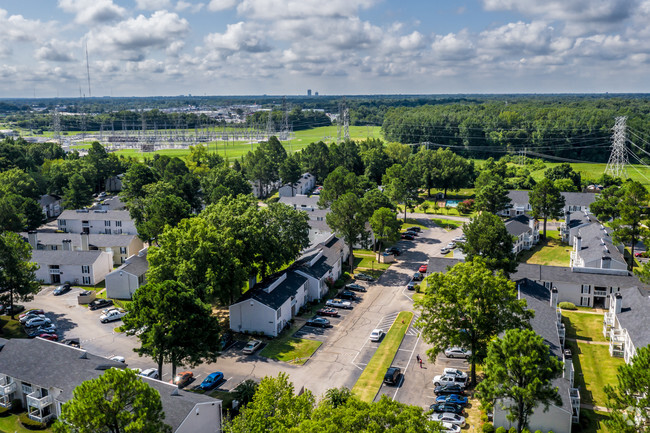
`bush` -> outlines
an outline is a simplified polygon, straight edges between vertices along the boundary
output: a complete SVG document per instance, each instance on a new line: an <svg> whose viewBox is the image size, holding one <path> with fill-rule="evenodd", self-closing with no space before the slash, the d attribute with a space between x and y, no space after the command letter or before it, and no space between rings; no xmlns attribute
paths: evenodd
<svg viewBox="0 0 650 433"><path fill-rule="evenodd" d="M495 429L492 423L484 423L482 429L483 433L495 433Z"/></svg>
<svg viewBox="0 0 650 433"><path fill-rule="evenodd" d="M560 302L559 305L560 308L566 310L577 310L577 308L574 303L568 302Z"/></svg>
<svg viewBox="0 0 650 433"><path fill-rule="evenodd" d="M504 427L500 427L496 429L495 433L507 433L507 431Z"/></svg>
<svg viewBox="0 0 650 433"><path fill-rule="evenodd" d="M26 412L19 414L19 419L21 423L26 429L33 430L43 430L46 428L46 424L41 422L35 421L29 418L28 414Z"/></svg>
<svg viewBox="0 0 650 433"><path fill-rule="evenodd" d="M10 409L2 407L0 407L0 418L3 417L9 416L11 412L10 413Z"/></svg>
<svg viewBox="0 0 650 433"><path fill-rule="evenodd" d="M419 285L414 285L414 290L416 293L420 293L421 286L418 284Z"/></svg>
<svg viewBox="0 0 650 433"><path fill-rule="evenodd" d="M18 399L14 399L11 403L11 412L14 414L18 414L22 412L22 400Z"/></svg>
<svg viewBox="0 0 650 433"><path fill-rule="evenodd" d="M508 431L508 433L517 433L517 429L515 427L511 427Z"/></svg>
<svg viewBox="0 0 650 433"><path fill-rule="evenodd" d="M466 214L471 212L474 206L474 200L472 199L468 199L458 203L457 208L460 213Z"/></svg>

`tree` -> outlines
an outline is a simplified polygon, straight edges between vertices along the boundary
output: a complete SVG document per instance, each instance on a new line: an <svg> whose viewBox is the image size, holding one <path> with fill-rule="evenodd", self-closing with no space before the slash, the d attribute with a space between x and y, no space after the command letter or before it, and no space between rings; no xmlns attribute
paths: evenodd
<svg viewBox="0 0 650 433"><path fill-rule="evenodd" d="M73 398L62 406L61 415L53 426L53 431L57 433L94 433L98 432L117 433L150 433L171 432L171 428L164 423L165 416L159 394L155 389L143 382L134 370L111 368L98 378L86 381L74 389Z"/></svg>
<svg viewBox="0 0 650 433"><path fill-rule="evenodd" d="M617 385L605 385L604 390L607 396L607 407L611 410L608 418L604 424L612 431L623 433L650 433L650 346L636 348L636 353L629 364L623 364L617 368Z"/></svg>
<svg viewBox="0 0 650 433"><path fill-rule="evenodd" d="M476 194L475 204L478 210L489 212L495 214L507 208L511 201L508 194L508 190L504 186L503 182L492 181L479 189Z"/></svg>
<svg viewBox="0 0 650 433"><path fill-rule="evenodd" d="M123 319L124 329L134 331L143 330L137 334L142 346L133 350L140 355L151 355L158 364L158 374L162 377L162 365L164 360L172 364L172 376L175 375L176 366L183 365L194 367L203 362L216 362L220 347L220 326L218 318L212 315L211 306L203 302L193 289L178 281L167 280L161 283L148 283L141 287L134 293L133 300L126 308L128 313Z"/></svg>
<svg viewBox="0 0 650 433"><path fill-rule="evenodd" d="M364 174L370 179L376 182L380 182L386 170L391 164L390 159L383 148L374 147L362 153L365 170Z"/></svg>
<svg viewBox="0 0 650 433"><path fill-rule="evenodd" d="M350 249L349 260L350 269L354 269L354 263L353 246L364 239L367 234L365 226L368 219L367 214L364 212L362 200L354 193L348 192L340 197L332 203L330 212L326 216L326 221L330 228L341 236Z"/></svg>
<svg viewBox="0 0 650 433"><path fill-rule="evenodd" d="M330 172L332 165L329 148L323 141L310 144L300 152L300 156L302 171L310 173L315 176L316 176L317 182L323 182Z"/></svg>
<svg viewBox="0 0 650 433"><path fill-rule="evenodd" d="M511 329L506 331L505 336L490 343L485 364L485 379L478 385L479 397L484 405L500 404L502 408L508 410L507 418L511 421L517 423L517 432L521 433L528 425L529 418L541 404L546 412L550 403L561 406L562 402L557 387L552 386L552 381L561 376L563 369L562 362L552 353L542 337L528 329Z"/></svg>
<svg viewBox="0 0 650 433"><path fill-rule="evenodd" d="M529 200L532 210L533 217L538 219L543 217L544 225L544 237L546 237L547 220L550 218L557 218L562 216L562 210L566 201L550 179L542 179L529 193Z"/></svg>
<svg viewBox="0 0 650 433"><path fill-rule="evenodd" d="M292 191L292 196L294 193L294 188L302 176L302 172L300 166L299 158L297 154L291 154L283 161L279 168L279 175L283 183L291 185Z"/></svg>
<svg viewBox="0 0 650 433"><path fill-rule="evenodd" d="M386 193L393 202L398 203L403 203L404 207L404 221L406 221L407 210L410 206L411 202L417 198L417 180L413 175L414 168L410 163L403 167L401 164L395 164L388 168L383 178L383 182Z"/></svg>
<svg viewBox="0 0 650 433"><path fill-rule="evenodd" d="M365 210L367 215L371 215L377 210L381 208L387 208L391 210L395 210L395 207L388 196L376 187L371 189L367 190L363 197L363 202Z"/></svg>
<svg viewBox="0 0 650 433"><path fill-rule="evenodd" d="M544 173L544 177L554 182L562 179L566 179L570 180L573 184L576 190L581 190L581 176L579 172L575 172L569 163L562 163L550 168L546 169Z"/></svg>
<svg viewBox="0 0 650 433"><path fill-rule="evenodd" d="M6 231L0 234L0 287L6 290L0 297L4 304L9 303L13 315L14 310L13 306L15 301L27 301L32 299L34 294L40 290L40 285L36 278L35 273L38 268L36 263L31 262L31 247L18 234Z"/></svg>
<svg viewBox="0 0 650 433"><path fill-rule="evenodd" d="M92 188L87 184L85 179L79 174L75 174L70 177L68 185L64 190L63 207L71 209L80 209L92 203Z"/></svg>
<svg viewBox="0 0 650 433"><path fill-rule="evenodd" d="M434 152L427 149L422 149L417 155L417 169L421 175L422 183L428 191L430 197L430 188L435 187L443 190L445 197L448 189L457 190L463 187L470 185L474 175L474 168L473 163L447 149L439 149Z"/></svg>
<svg viewBox="0 0 650 433"><path fill-rule="evenodd" d="M205 199L206 204L216 203L222 198L228 196L236 196L242 194L246 195L252 192L251 186L242 174L232 169L225 165L220 165L211 169L206 175L201 178L200 183Z"/></svg>
<svg viewBox="0 0 650 433"><path fill-rule="evenodd" d="M481 257L490 269L495 270L503 270L507 275L515 271L517 267L517 263L515 255L513 252L513 238L508 232L501 218L493 214L487 213L481 213L463 225L463 232L467 239L466 241L460 244L460 248L467 256L467 260L471 261L476 257Z"/></svg>
<svg viewBox="0 0 650 433"><path fill-rule="evenodd" d="M383 245L397 242L400 238L400 234L401 222L397 219L397 215L391 210L387 208L380 208L373 213L369 221L371 227L375 236L375 247L378 243L380 245L374 250L381 250Z"/></svg>
<svg viewBox="0 0 650 433"><path fill-rule="evenodd" d="M330 406L335 409L340 406L346 404L349 399L353 397L352 393L349 388L344 387L339 388L332 388L327 390L325 394L325 398L323 401Z"/></svg>
<svg viewBox="0 0 650 433"><path fill-rule="evenodd" d="M229 421L224 421L223 428L224 433L242 433L287 432L292 428L299 425L304 421L310 419L316 399L309 390L299 395L295 395L293 384L289 382L287 373L280 373L277 378L267 377L262 379L251 402L243 408L238 416Z"/></svg>
<svg viewBox="0 0 650 433"><path fill-rule="evenodd" d="M436 273L427 277L427 290L423 299L415 304L422 311L417 323L421 327L424 340L434 346L426 352L433 361L439 353L452 346L464 347L470 350L471 376L472 384L476 384L476 365L485 359L489 342L497 335L507 329L522 326L532 313L524 309L527 301L518 299L515 283L511 281L501 272L494 273L481 258L477 258L472 261L457 264L445 273Z"/></svg>
<svg viewBox="0 0 650 433"><path fill-rule="evenodd" d="M338 167L329 174L323 183L323 188L321 191L318 204L321 208L325 208L330 207L333 202L343 195L350 192L360 195L362 191L359 185L359 178L353 173L342 167Z"/></svg>
<svg viewBox="0 0 650 433"><path fill-rule="evenodd" d="M246 406L253 398L256 392L259 385L255 380L251 379L247 379L242 382L233 389L235 399L239 402L240 406Z"/></svg>
<svg viewBox="0 0 650 433"><path fill-rule="evenodd" d="M385 151L389 158L391 159L393 163L406 164L408 160L412 153L411 146L404 144L396 142L388 142L385 147Z"/></svg>
<svg viewBox="0 0 650 433"><path fill-rule="evenodd" d="M361 175L364 170L364 166L360 152L359 147L355 141L351 140L343 140L340 144L334 143L330 144L329 151L332 161L332 166L338 167L340 166L357 175Z"/></svg>
<svg viewBox="0 0 650 433"><path fill-rule="evenodd" d="M123 188L120 194L124 201L128 203L137 198L143 197L143 187L148 184L154 183L156 180L153 171L146 165L139 163L133 163L127 170L123 178Z"/></svg>

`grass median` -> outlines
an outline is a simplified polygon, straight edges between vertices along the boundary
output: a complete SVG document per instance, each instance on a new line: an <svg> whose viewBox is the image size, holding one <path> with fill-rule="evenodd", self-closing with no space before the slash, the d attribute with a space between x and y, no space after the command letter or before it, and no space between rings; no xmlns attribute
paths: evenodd
<svg viewBox="0 0 650 433"><path fill-rule="evenodd" d="M352 390L355 395L363 401L372 402L381 387L386 370L390 367L413 317L413 312L401 312L382 341L379 347L365 368Z"/></svg>

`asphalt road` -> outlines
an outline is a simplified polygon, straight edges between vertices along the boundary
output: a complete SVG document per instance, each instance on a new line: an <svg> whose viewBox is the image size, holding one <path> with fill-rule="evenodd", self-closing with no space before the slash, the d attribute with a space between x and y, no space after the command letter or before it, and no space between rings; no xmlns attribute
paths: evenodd
<svg viewBox="0 0 650 433"><path fill-rule="evenodd" d="M268 375L275 376L281 372L288 373L297 391L304 387L320 397L327 389L341 386L352 387L379 345L368 340L370 332L376 328L388 329L400 311L413 311L412 292L406 291L406 285L419 266L428 262L429 256L438 255L441 247L460 234L460 229L448 233L425 220L423 224L431 226L413 241L402 241L399 245L403 252L395 263L374 283L360 282L369 289L351 311L341 311L341 318L329 318L333 327L324 329L307 327L300 328L296 336L320 340L324 343L304 365L296 366L253 355L243 355L240 350L243 343L237 343L223 353L216 363L201 365L193 369L196 385L212 371L223 371L226 381L219 388L229 390L248 378L259 379ZM99 322L100 311L91 311L77 304L76 296L82 289L76 288L61 296L52 296L52 288L46 288L37 295L33 301L25 304L26 308L43 308L58 326L61 338L79 338L84 349L101 356L123 355L129 367L151 368L156 366L152 360L135 354L133 350L138 344L136 337L114 332L122 321L105 324ZM448 365L464 368L464 362L440 359L432 366L426 360L422 369L415 361L416 355L425 356L427 346L419 336L417 329L410 327L393 364L403 368L403 379L397 387L383 386L380 392L405 403L426 407L433 402L432 377ZM171 380L171 366L164 365L162 380Z"/></svg>

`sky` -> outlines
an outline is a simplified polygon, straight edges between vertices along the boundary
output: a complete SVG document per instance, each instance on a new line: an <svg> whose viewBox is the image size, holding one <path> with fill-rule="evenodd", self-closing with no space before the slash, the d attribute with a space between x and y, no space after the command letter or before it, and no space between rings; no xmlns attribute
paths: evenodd
<svg viewBox="0 0 650 433"><path fill-rule="evenodd" d="M650 92L650 0L201 0L0 0L0 97L228 95L300 95L311 89L323 95L361 94L548 93L593 93ZM90 90L88 85L87 66L90 74Z"/></svg>

